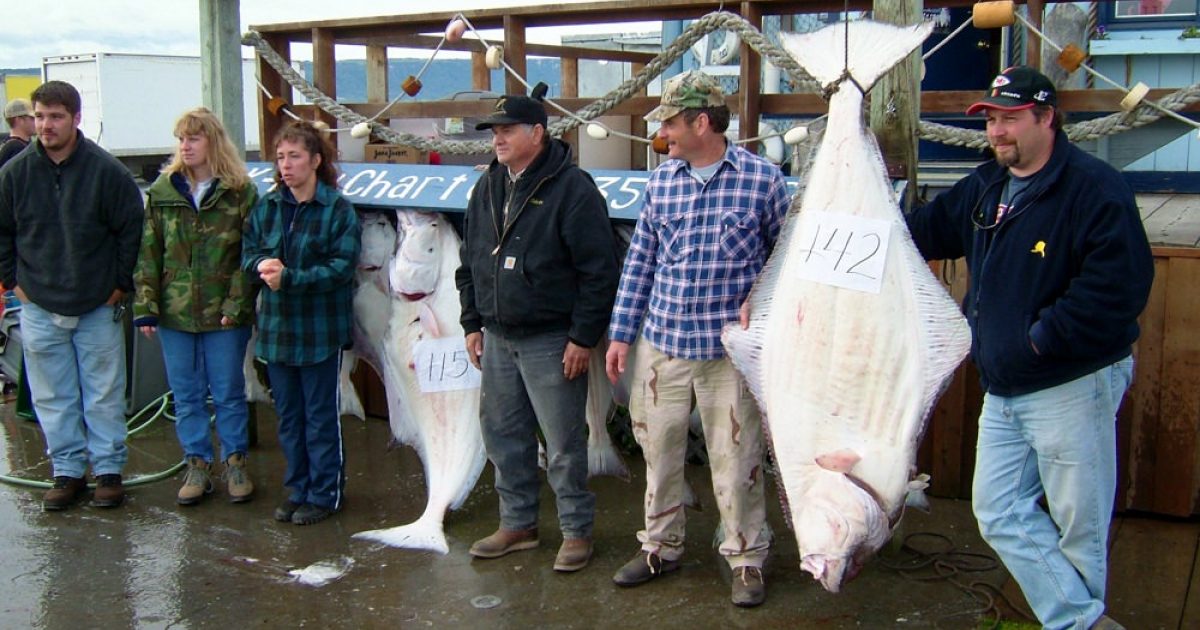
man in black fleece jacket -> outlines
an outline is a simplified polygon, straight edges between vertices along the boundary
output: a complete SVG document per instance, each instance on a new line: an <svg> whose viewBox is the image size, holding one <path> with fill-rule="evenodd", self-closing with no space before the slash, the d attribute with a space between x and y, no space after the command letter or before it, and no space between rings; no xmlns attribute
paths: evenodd
<svg viewBox="0 0 1200 630"><path fill-rule="evenodd" d="M1044 628L1120 628L1105 615L1106 543L1116 487L1116 411L1132 377L1131 345L1140 333L1136 319L1146 303L1153 278L1152 257L1133 194L1114 168L1074 147L1062 132L1054 85L1043 75L1027 67L1011 67L996 77L985 97L966 113L985 112L988 139L996 156L907 220L915 242L927 260L966 257L971 283L963 307L973 331L972 355L984 386L973 488L973 507L982 533L1019 584ZM1038 503L1044 494L1049 514Z"/></svg>
<svg viewBox="0 0 1200 630"><path fill-rule="evenodd" d="M126 363L122 314L125 295L133 289L132 273L141 239L143 215L142 195L124 165L80 133L80 95L71 84L50 80L32 93L37 140L0 170L0 279L23 303L20 318L26 371L33 405L45 437L53 468L54 486L43 497L44 510L65 510L87 491L84 475L89 463L98 483L91 503L98 507L119 507L124 498L121 474L127 458L125 408Z"/></svg>
<svg viewBox="0 0 1200 630"><path fill-rule="evenodd" d="M456 274L468 357L482 372L480 417L485 449L495 469L495 484L500 504L500 529L475 543L469 551L474 557L493 558L537 546L538 480L538 428L546 438L547 477L555 493L563 541L553 568L559 571L578 571L590 560L595 497L587 488L588 467L585 411L588 361L608 326L619 274L607 205L589 176L572 163L569 145L546 134L547 118L541 99L546 86L539 84L531 97L516 95L500 97L493 113L476 127L492 130L496 159L474 188L464 220L461 265Z"/></svg>

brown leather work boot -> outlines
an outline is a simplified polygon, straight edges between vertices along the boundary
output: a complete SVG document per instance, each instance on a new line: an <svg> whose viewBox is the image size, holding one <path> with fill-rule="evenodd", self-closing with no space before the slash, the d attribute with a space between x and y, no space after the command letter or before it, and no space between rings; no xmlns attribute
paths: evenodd
<svg viewBox="0 0 1200 630"><path fill-rule="evenodd" d="M55 476L52 488L45 493L43 499L43 511L59 511L64 510L77 502L86 493L87 487L85 479L66 476Z"/></svg>
<svg viewBox="0 0 1200 630"><path fill-rule="evenodd" d="M475 542L468 551L472 556L480 558L497 558L516 551L532 549L538 547L537 527L526 530L511 530L499 529L491 535Z"/></svg>
<svg viewBox="0 0 1200 630"><path fill-rule="evenodd" d="M588 538L565 538L559 550L553 567L555 571L564 572L573 572L584 568L588 563L593 552L592 540Z"/></svg>
<svg viewBox="0 0 1200 630"><path fill-rule="evenodd" d="M113 508L120 506L123 502L125 497L121 474L103 474L98 476L91 503L92 507Z"/></svg>
<svg viewBox="0 0 1200 630"><path fill-rule="evenodd" d="M241 503L249 501L252 497L254 487L245 470L246 457L244 453L235 453L226 459L224 476L227 482L227 491L230 502Z"/></svg>
<svg viewBox="0 0 1200 630"><path fill-rule="evenodd" d="M732 582L731 599L733 604L740 607L755 607L761 605L765 600L765 582L761 568L753 566L742 566L734 569Z"/></svg>
<svg viewBox="0 0 1200 630"><path fill-rule="evenodd" d="M613 583L625 587L638 585L647 582L664 574L678 570L680 566L680 560L667 560L655 553L650 553L640 549L638 554L619 569L613 577Z"/></svg>

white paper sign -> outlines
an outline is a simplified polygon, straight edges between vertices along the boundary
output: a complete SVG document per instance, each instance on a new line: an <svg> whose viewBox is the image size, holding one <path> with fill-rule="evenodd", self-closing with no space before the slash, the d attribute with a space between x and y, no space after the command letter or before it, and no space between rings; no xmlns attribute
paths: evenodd
<svg viewBox="0 0 1200 630"><path fill-rule="evenodd" d="M881 289L892 225L890 221L865 218L847 214L827 212L805 212L800 215L799 238L801 244L799 278L848 289L878 294Z"/></svg>
<svg viewBox="0 0 1200 630"><path fill-rule="evenodd" d="M464 337L445 337L423 340L416 343L413 349L415 369L417 374L420 391L424 393L480 388L481 373L469 362Z"/></svg>

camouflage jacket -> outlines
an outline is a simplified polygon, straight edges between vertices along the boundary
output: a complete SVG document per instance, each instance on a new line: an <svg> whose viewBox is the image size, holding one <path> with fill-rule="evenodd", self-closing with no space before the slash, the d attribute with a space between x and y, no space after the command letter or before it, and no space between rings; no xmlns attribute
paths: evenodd
<svg viewBox="0 0 1200 630"><path fill-rule="evenodd" d="M217 180L197 210L190 195L186 195L187 184L181 175L169 176L163 173L147 190L146 217L138 262L135 271L134 325L158 325L185 332L206 332L222 329L221 318L228 315L239 327L253 323L255 290L240 267L244 222L259 198L253 183L236 192Z"/></svg>

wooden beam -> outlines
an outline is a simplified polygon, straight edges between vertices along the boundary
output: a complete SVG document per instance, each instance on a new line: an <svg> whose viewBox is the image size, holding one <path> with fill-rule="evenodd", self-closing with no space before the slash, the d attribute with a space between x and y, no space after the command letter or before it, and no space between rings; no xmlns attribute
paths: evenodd
<svg viewBox="0 0 1200 630"><path fill-rule="evenodd" d="M1042 44L1040 38L1031 32L1026 32L1025 43L1026 65L1041 70L1041 52ZM1027 0L1028 20L1039 31L1043 31L1044 0Z"/></svg>
<svg viewBox="0 0 1200 630"><path fill-rule="evenodd" d="M875 87L870 104L870 125L877 138L890 177L908 180L903 201L905 209L911 208L916 198L918 183L917 131L919 118L920 47L888 71ZM882 22L903 26L918 24L923 20L921 0L876 0L874 18Z"/></svg>
<svg viewBox="0 0 1200 630"><path fill-rule="evenodd" d="M386 46L372 45L366 47L367 97L367 101L373 103L385 102L389 101L388 84L388 55Z"/></svg>
<svg viewBox="0 0 1200 630"><path fill-rule="evenodd" d="M516 16L506 15L503 20L504 28L504 57L508 64L516 74L523 78L527 78L526 53L526 36L524 19ZM517 78L506 72L505 77L505 94L525 94L527 90Z"/></svg>
<svg viewBox="0 0 1200 630"><path fill-rule="evenodd" d="M313 85L324 94L331 98L336 98L336 72L335 41L332 30L315 27L312 34L313 42ZM337 121L333 116L315 107L313 120L319 120L323 121L332 127L336 127ZM337 147L337 134L331 134L330 141Z"/></svg>
<svg viewBox="0 0 1200 630"><path fill-rule="evenodd" d="M561 96L556 101L578 98L579 94L578 86L578 58L570 57L563 57L560 63L560 82ZM574 162L578 163L580 156L579 134L578 127L564 134L562 139L572 146Z"/></svg>
<svg viewBox="0 0 1200 630"><path fill-rule="evenodd" d="M286 114L281 111L277 114L272 114L268 107L269 97L259 89L258 109L260 138L260 155L267 161L272 161L274 153L274 148L271 143L281 127ZM274 69L260 56L256 55L259 79L265 89L272 96L281 98L290 105L292 98L292 91L290 87ZM286 61L290 61L290 47L283 37L275 35L264 35L265 42Z"/></svg>
<svg viewBox="0 0 1200 630"><path fill-rule="evenodd" d="M588 48L575 46L565 46L525 42L527 56L540 57L573 57L579 59L589 59L636 63L648 63L655 58L656 54L632 51ZM441 41L441 37L418 35L392 36L367 38L364 45L385 45L393 47L433 51ZM483 49L481 42L469 37L456 42L442 42L442 50L450 50L464 52L477 52ZM503 41L489 40L489 43L504 45Z"/></svg>
<svg viewBox="0 0 1200 630"><path fill-rule="evenodd" d="M492 90L491 81L491 71L486 65L486 53L477 51L471 53L472 67L472 89L486 91Z"/></svg>
<svg viewBox="0 0 1200 630"><path fill-rule="evenodd" d="M739 139L743 139L758 136L760 113L761 73L761 57L743 40L741 47L740 77L738 98L740 107L739 128ZM757 2L741 2L741 15L755 28L761 31L762 25L762 10ZM743 145L749 152L756 153L758 148L758 142Z"/></svg>
<svg viewBox="0 0 1200 630"><path fill-rule="evenodd" d="M647 168L647 145L641 142L630 141L630 168L637 170L643 170ZM635 114L630 117L630 135L646 138L648 133L647 124L643 118L644 114ZM644 64L636 63L631 65L631 75L636 75L646 68ZM643 97L647 96L647 90L644 86L635 96Z"/></svg>

